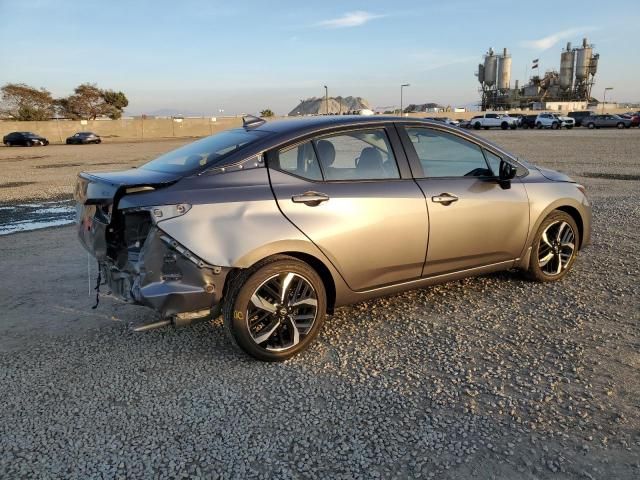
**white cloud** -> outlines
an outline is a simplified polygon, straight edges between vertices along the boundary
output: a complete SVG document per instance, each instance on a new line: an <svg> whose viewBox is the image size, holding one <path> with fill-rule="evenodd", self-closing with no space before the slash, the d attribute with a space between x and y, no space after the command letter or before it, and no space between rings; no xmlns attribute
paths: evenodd
<svg viewBox="0 0 640 480"><path fill-rule="evenodd" d="M346 13L340 17L319 22L317 26L328 28L336 28L355 27L363 25L368 22L375 19L384 17L384 15L373 14L365 11L355 11Z"/></svg>
<svg viewBox="0 0 640 480"><path fill-rule="evenodd" d="M552 47L562 40L567 39L573 36L583 34L597 29L593 27L580 27L578 28L572 28L557 32L536 40L529 40L520 42L521 46L541 51L546 50Z"/></svg>

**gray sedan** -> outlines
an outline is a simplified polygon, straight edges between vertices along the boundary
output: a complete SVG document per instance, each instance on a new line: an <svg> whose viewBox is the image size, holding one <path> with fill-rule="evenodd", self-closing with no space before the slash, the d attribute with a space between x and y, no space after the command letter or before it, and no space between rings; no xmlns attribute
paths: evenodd
<svg viewBox="0 0 640 480"><path fill-rule="evenodd" d="M599 128L630 128L632 125L632 120L629 118L625 118L618 115L610 114L604 114L600 115L594 115L587 117L582 120L582 125L590 129Z"/></svg>
<svg viewBox="0 0 640 480"><path fill-rule="evenodd" d="M109 291L121 299L156 309L159 321L137 328L143 330L171 325L184 325L196 319L222 315L230 339L248 354L265 361L281 361L304 350L319 333L326 314L342 306L406 290L500 270L520 269L533 280L544 282L562 280L572 268L581 249L590 243L591 207L584 188L565 175L527 163L482 138L440 122L394 117L331 116L267 122L254 117L246 120L243 127L216 134L172 151L135 169L109 173L80 173L75 192L78 210L78 232L81 243L98 260L100 275L98 285L106 282Z"/></svg>

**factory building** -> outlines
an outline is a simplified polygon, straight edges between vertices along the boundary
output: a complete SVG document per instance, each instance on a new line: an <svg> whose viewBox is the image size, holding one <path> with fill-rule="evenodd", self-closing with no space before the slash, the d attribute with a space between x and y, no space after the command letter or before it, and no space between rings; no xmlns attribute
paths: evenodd
<svg viewBox="0 0 640 480"><path fill-rule="evenodd" d="M550 70L541 75L533 75L525 86L520 86L517 80L511 86L511 69L512 59L506 47L501 54L496 54L491 47L484 57L484 61L478 65L476 75L480 84L481 101L480 106L482 110L537 109L552 110L584 109L592 102L591 93L598 64L599 54L593 54L593 47L585 37L580 47L573 48L569 42L560 55L560 71Z"/></svg>

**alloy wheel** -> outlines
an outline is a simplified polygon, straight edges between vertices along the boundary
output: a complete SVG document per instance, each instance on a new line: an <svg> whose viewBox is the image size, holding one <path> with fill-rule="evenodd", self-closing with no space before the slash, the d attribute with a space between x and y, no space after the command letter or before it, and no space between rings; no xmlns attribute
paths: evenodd
<svg viewBox="0 0 640 480"><path fill-rule="evenodd" d="M575 233L569 223L559 220L548 225L541 236L538 251L538 265L545 275L552 276L558 275L564 271L569 265L575 253Z"/></svg>
<svg viewBox="0 0 640 480"><path fill-rule="evenodd" d="M273 276L264 281L255 291L252 295L246 312L247 326L252 339L256 344L269 351L277 352L289 349L300 343L303 337L310 332L317 318L318 308L317 294L311 282L300 274L289 272L285 272Z"/></svg>

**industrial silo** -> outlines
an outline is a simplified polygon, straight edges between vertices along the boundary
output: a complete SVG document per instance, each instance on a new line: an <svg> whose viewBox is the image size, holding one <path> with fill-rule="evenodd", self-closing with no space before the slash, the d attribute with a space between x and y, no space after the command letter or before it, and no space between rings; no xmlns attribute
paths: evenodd
<svg viewBox="0 0 640 480"><path fill-rule="evenodd" d="M599 54L596 54L591 57L589 73L593 76L597 73L597 69L599 57Z"/></svg>
<svg viewBox="0 0 640 480"><path fill-rule="evenodd" d="M484 64L484 83L490 87L496 84L497 66L497 58L494 54L493 50L490 47L489 51L485 57Z"/></svg>
<svg viewBox="0 0 640 480"><path fill-rule="evenodd" d="M507 48L504 47L503 54L499 59L497 73L497 77L498 89L503 91L509 89L510 85L511 65L512 61L511 56L508 52Z"/></svg>
<svg viewBox="0 0 640 480"><path fill-rule="evenodd" d="M566 91L572 89L574 68L575 55L575 51L571 47L571 43L569 42L566 47L566 50L561 53L560 70L560 86L561 90Z"/></svg>
<svg viewBox="0 0 640 480"><path fill-rule="evenodd" d="M590 69L590 65L592 57L592 47L588 43L587 39L585 37L581 48L576 49L575 77L578 82L586 80L588 76Z"/></svg>
<svg viewBox="0 0 640 480"><path fill-rule="evenodd" d="M479 83L483 84L485 79L484 76L484 66L483 64L479 64L478 66L478 70L477 75Z"/></svg>

